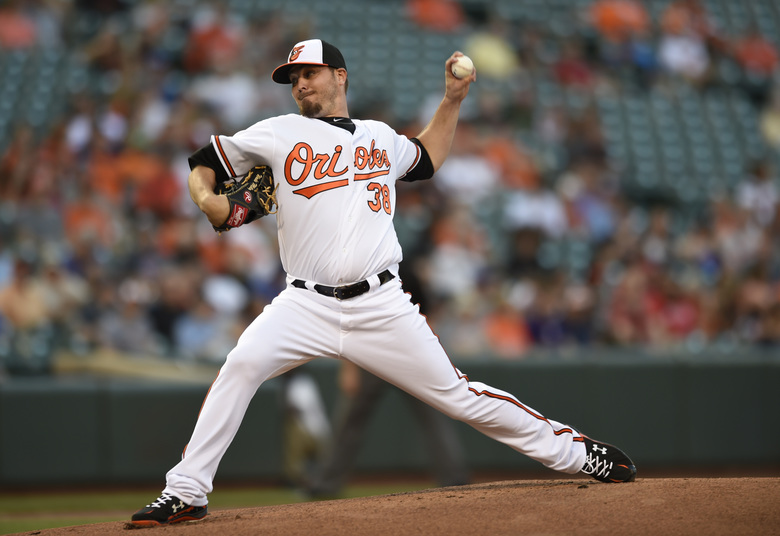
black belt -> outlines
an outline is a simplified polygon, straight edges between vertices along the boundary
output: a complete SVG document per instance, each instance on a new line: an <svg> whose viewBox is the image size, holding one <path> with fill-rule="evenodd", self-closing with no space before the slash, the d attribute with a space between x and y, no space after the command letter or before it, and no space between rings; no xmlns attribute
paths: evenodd
<svg viewBox="0 0 780 536"><path fill-rule="evenodd" d="M334 287L317 284L313 285L313 289L320 294L330 297L334 297L338 300L343 300L353 298L365 293L370 289L370 283L366 280L349 285ZM378 274L380 286L391 280L395 277L388 269ZM294 279L291 284L297 288L307 289L305 281L298 279Z"/></svg>

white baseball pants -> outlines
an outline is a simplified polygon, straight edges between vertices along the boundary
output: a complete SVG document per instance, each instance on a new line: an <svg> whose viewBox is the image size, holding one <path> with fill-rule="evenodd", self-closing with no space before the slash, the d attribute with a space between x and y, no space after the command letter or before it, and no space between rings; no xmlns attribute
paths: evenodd
<svg viewBox="0 0 780 536"><path fill-rule="evenodd" d="M404 390L453 418L463 422L554 470L574 474L584 465L586 455L581 436L570 427L546 418L507 392L470 380L451 363L438 339L396 278L357 297L342 301L307 290L289 286L274 299L243 333L230 353L206 397L189 443L180 462L167 473L167 485L164 492L174 495L190 505L205 506L219 464L239 428L252 397L263 382L318 357L344 358Z"/></svg>

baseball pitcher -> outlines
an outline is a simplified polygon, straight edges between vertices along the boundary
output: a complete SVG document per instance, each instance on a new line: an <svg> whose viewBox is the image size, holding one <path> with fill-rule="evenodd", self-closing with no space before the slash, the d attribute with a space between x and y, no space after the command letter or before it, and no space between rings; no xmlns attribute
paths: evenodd
<svg viewBox="0 0 780 536"><path fill-rule="evenodd" d="M445 95L429 124L414 138L403 137L383 122L351 119L347 107L348 71L343 55L335 46L316 38L295 44L285 62L272 72L274 82L288 84L300 113L268 118L232 135L216 135L190 158L189 189L193 200L218 232L242 232L235 229L275 210L282 266L287 274L287 286L241 334L206 397L193 432L180 462L169 470L162 495L132 516L131 524L142 527L200 519L207 514L207 500L218 465L237 432L252 397L262 383L316 358L344 359L393 384L454 419L460 420L549 468L569 474L584 472L603 482L631 482L637 473L633 462L618 448L586 437L570 426L551 420L504 391L470 379L451 363L439 340L402 287L397 273L403 256L393 225L397 183L430 179L448 155L458 120L460 106L476 77L476 70L460 74L463 55L457 51L445 62Z"/></svg>

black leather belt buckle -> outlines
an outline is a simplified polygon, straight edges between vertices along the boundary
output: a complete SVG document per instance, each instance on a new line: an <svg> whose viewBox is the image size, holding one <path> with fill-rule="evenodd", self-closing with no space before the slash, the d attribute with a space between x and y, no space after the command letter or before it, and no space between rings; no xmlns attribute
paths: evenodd
<svg viewBox="0 0 780 536"><path fill-rule="evenodd" d="M366 292L371 288L367 281L362 281L352 285L337 287L333 288L333 295L338 301L349 299L360 295Z"/></svg>

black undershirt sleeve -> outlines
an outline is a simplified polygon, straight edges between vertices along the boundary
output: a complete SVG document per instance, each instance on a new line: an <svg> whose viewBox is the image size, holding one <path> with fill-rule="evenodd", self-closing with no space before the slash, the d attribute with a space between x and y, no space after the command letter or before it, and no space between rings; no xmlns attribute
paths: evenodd
<svg viewBox="0 0 780 536"><path fill-rule="evenodd" d="M411 138L410 141L411 141L420 148L421 155L420 160L415 167L411 170L402 178L399 180L406 182L411 182L430 179L434 173L434 169L433 164L427 151L421 142L416 138Z"/></svg>
<svg viewBox="0 0 780 536"><path fill-rule="evenodd" d="M199 149L188 158L189 167L192 171L196 166L201 165L212 169L216 175L216 181L219 183L223 183L231 179L231 178L224 169L213 146L210 143Z"/></svg>

